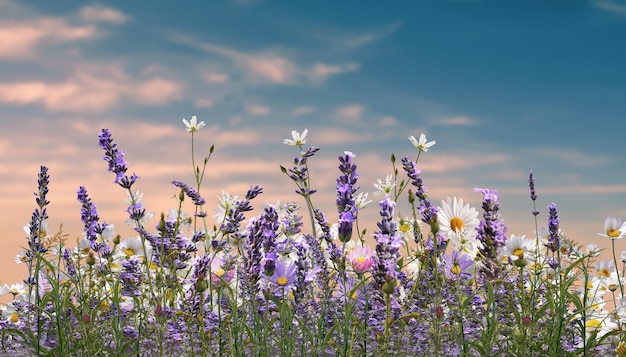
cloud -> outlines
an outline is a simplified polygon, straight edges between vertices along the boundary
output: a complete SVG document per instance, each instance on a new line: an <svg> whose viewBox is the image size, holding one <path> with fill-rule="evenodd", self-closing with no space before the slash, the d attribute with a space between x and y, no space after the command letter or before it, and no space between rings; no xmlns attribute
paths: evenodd
<svg viewBox="0 0 626 357"><path fill-rule="evenodd" d="M312 113L315 111L315 108L311 106L299 106L301 107L297 107L292 110L292 115L296 116L300 116Z"/></svg>
<svg viewBox="0 0 626 357"><path fill-rule="evenodd" d="M89 112L101 112L124 101L132 103L152 105L163 105L180 98L184 89L183 85L177 82L160 77L145 78L131 78L119 63L104 65L92 64L79 66L66 80L54 82L47 82L38 80L4 83L0 83L0 102L19 105L36 104L42 105L49 111Z"/></svg>
<svg viewBox="0 0 626 357"><path fill-rule="evenodd" d="M388 25L383 28L367 33L345 40L345 45L349 47L362 47L381 40L393 34L397 29L401 27L403 23L399 21Z"/></svg>
<svg viewBox="0 0 626 357"><path fill-rule="evenodd" d="M271 108L266 106L250 104L245 106L246 111L250 114L254 116L267 116L270 112Z"/></svg>
<svg viewBox="0 0 626 357"><path fill-rule="evenodd" d="M552 162L564 163L570 166L581 168L594 167L604 165L610 163L613 159L607 156L602 156L592 155L587 153L549 147L533 149L535 155L540 158L548 160Z"/></svg>
<svg viewBox="0 0 626 357"><path fill-rule="evenodd" d="M214 101L208 98L199 98L195 100L195 105L200 108L209 108L213 106L214 102Z"/></svg>
<svg viewBox="0 0 626 357"><path fill-rule="evenodd" d="M382 117L379 121L379 124L383 126L393 126L398 124L399 123L397 119L391 116L384 116L386 117Z"/></svg>
<svg viewBox="0 0 626 357"><path fill-rule="evenodd" d="M359 68L358 65L353 63L341 65L334 65L318 62L308 67L300 65L285 56L270 50L258 53L248 53L235 50L227 47L205 42L198 41L188 36L180 34L174 34L170 36L171 40L199 49L206 52L216 54L232 60L240 67L246 71L248 80L255 84L268 84L291 85L306 80L313 82L320 82L326 80L330 77L342 73L355 71Z"/></svg>
<svg viewBox="0 0 626 357"><path fill-rule="evenodd" d="M38 55L38 49L43 46L54 45L92 39L99 35L95 26L91 25L73 26L68 23L65 19L52 17L41 17L39 18L23 21L4 21L0 23L0 59L19 60L34 58Z"/></svg>
<svg viewBox="0 0 626 357"><path fill-rule="evenodd" d="M117 24L122 24L128 22L128 16L127 16L118 10L101 6L86 6L82 8L79 13L80 18L84 21L89 22L105 22Z"/></svg>
<svg viewBox="0 0 626 357"><path fill-rule="evenodd" d="M468 117L464 116L455 116L457 117L452 117L440 119L435 121L434 124L440 125L451 126L470 126L475 125L478 123L476 121Z"/></svg>
<svg viewBox="0 0 626 357"><path fill-rule="evenodd" d="M359 122L361 118L365 108L361 105L347 105L349 106L344 106L336 109L334 115L337 119L346 122L351 123L355 123Z"/></svg>
<svg viewBox="0 0 626 357"><path fill-rule="evenodd" d="M610 12L614 14L622 16L626 16L626 2L619 3L615 1L607 0L595 0L591 3L596 7Z"/></svg>
<svg viewBox="0 0 626 357"><path fill-rule="evenodd" d="M224 83L229 80L229 76L225 74L213 72L203 72L200 77L208 83Z"/></svg>

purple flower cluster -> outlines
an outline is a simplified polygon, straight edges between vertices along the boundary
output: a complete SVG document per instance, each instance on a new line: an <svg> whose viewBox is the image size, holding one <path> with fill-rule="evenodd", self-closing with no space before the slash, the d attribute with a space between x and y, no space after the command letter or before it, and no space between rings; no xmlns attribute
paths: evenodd
<svg viewBox="0 0 626 357"><path fill-rule="evenodd" d="M529 176L528 182L529 182L530 193L530 197L534 204L537 198L535 187L535 183L533 171L530 171ZM532 215L536 216L540 213L538 210L533 210Z"/></svg>
<svg viewBox="0 0 626 357"><path fill-rule="evenodd" d="M415 195L420 201L418 208L423 217L422 220L434 228L436 227L438 210L427 198L427 188L423 186L423 179L418 175L422 172L416 169L416 164L407 157L402 158L403 168L411 180L411 184L417 188ZM436 235L437 229L434 229Z"/></svg>
<svg viewBox="0 0 626 357"><path fill-rule="evenodd" d="M378 260L376 264L376 268L374 274L374 281L377 287L382 288L384 284L389 282L397 277L397 263L399 256L399 248L402 242L401 237L397 230L397 226L394 217L395 202L387 195L385 199L379 203L381 209L380 211L381 221L376 224L380 230L373 235L377 243L376 248L376 252Z"/></svg>
<svg viewBox="0 0 626 357"><path fill-rule="evenodd" d="M558 215L555 203L551 203L548 207L549 212L548 217L548 241L547 246L550 251L554 252L558 250L560 246L559 235L559 222Z"/></svg>
<svg viewBox="0 0 626 357"><path fill-rule="evenodd" d="M354 194L359 188L356 183L359 176L356 170L356 165L352 163L352 159L356 156L352 153L346 150L345 155L339 157L340 164L339 169L342 173L337 180L337 196L336 203L339 215L338 226L338 237L341 242L349 242L352 236L353 226L355 221L358 208L355 206Z"/></svg>
<svg viewBox="0 0 626 357"><path fill-rule="evenodd" d="M484 257L484 266L482 270L489 276L496 274L497 267L495 265L499 251L505 244L507 239L506 234L507 228L504 223L499 212L501 205L499 201L499 196L496 190L477 188L474 190L483 194L483 201L482 205L483 211L483 218L476 229L478 233L477 238L481 241L483 246L480 250Z"/></svg>
<svg viewBox="0 0 626 357"><path fill-rule="evenodd" d="M42 237L48 234L43 226L44 222L48 217L46 206L50 203L47 199L49 179L48 170L47 166L41 166L38 176L38 192L33 194L36 196L36 202L38 207L34 210L29 227L29 235L28 239L29 249L28 253L30 258L32 258L32 254L43 254L48 250L42 242Z"/></svg>
<svg viewBox="0 0 626 357"><path fill-rule="evenodd" d="M84 224L84 232L86 237L91 243L91 247L95 252L99 252L105 244L102 241L98 241L98 235L102 234L108 225L105 221L103 224L98 223L100 219L95 205L90 198L85 187L81 186L77 192L77 198L81 205L81 219Z"/></svg>
<svg viewBox="0 0 626 357"><path fill-rule="evenodd" d="M309 188L309 180L307 162L309 157L312 157L320 148L317 146L311 146L305 151L301 152L299 157L294 158L294 165L296 165L288 170L281 166L281 171L285 173L288 172L288 176L297 184L298 188L295 192L300 195L304 197L310 196L316 192L316 190Z"/></svg>
<svg viewBox="0 0 626 357"><path fill-rule="evenodd" d="M141 269L141 262L138 256L132 256L127 260L122 263L122 270L119 276L121 283L121 293L123 296L136 297L141 296L142 293L141 288L141 284L143 280L143 273Z"/></svg>
<svg viewBox="0 0 626 357"><path fill-rule="evenodd" d="M198 206L202 206L206 202L204 198L200 196L199 192L198 192L194 189L188 185L182 182L173 179L172 184L177 187L184 191L187 196L193 201L194 205Z"/></svg>
<svg viewBox="0 0 626 357"><path fill-rule="evenodd" d="M132 186L139 177L133 173L130 177L126 175L127 168L123 152L117 148L117 145L112 141L111 132L107 129L103 129L99 137L99 144L101 148L105 150L104 160L109 164L108 171L116 174L116 178L114 182L118 184L122 187L128 189Z"/></svg>

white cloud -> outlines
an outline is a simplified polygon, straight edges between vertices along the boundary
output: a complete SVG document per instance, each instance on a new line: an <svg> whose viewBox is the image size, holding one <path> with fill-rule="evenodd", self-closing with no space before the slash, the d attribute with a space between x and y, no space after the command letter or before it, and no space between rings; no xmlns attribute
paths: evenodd
<svg viewBox="0 0 626 357"><path fill-rule="evenodd" d="M254 104L250 104L245 106L246 111L250 114L254 116L267 116L270 112L271 108L266 106L258 105Z"/></svg>
<svg viewBox="0 0 626 357"><path fill-rule="evenodd" d="M345 40L345 45L349 47L361 47L381 40L393 34L396 30L402 26L402 22L400 21L386 26L386 27Z"/></svg>
<svg viewBox="0 0 626 357"><path fill-rule="evenodd" d="M128 21L128 16L127 16L118 10L101 6L86 6L80 9L79 15L82 20L90 22L106 22L118 24L122 24Z"/></svg>
<svg viewBox="0 0 626 357"><path fill-rule="evenodd" d="M615 1L607 0L595 0L591 3L596 7L610 12L614 14L622 16L626 16L626 3L622 2L620 3Z"/></svg>

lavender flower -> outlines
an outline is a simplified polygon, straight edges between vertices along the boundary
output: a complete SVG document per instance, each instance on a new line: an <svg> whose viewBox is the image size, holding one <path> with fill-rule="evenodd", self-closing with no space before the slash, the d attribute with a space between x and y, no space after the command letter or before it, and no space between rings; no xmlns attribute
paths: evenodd
<svg viewBox="0 0 626 357"><path fill-rule="evenodd" d="M483 262L482 272L488 275L486 277L494 277L497 273L497 269L496 265L497 257L500 248L504 246L507 239L506 234L507 228L501 219L499 211L501 205L499 201L499 196L497 191L488 189L475 188L475 191L483 193L483 202L482 207L484 211L483 218L480 222L477 228L478 234L477 239L481 241L483 246L479 250L485 258Z"/></svg>
<svg viewBox="0 0 626 357"><path fill-rule="evenodd" d="M336 202L339 214L339 220L338 237L341 242L348 242L352 236L353 223L355 222L357 209L354 198L354 194L360 187L355 185L359 176L356 171L356 165L352 164L352 160L355 156L352 152L346 151L344 156L339 157L340 162L339 169L343 174L337 180L337 198Z"/></svg>
<svg viewBox="0 0 626 357"><path fill-rule="evenodd" d="M98 224L99 216L96 209L96 206L88 196L86 188L81 185L77 193L77 199L82 204L81 211L81 219L84 224L84 232L88 240L91 241L93 250L98 252L102 245L97 242L97 234L103 232L106 227L106 222L104 225Z"/></svg>
<svg viewBox="0 0 626 357"><path fill-rule="evenodd" d="M381 209L380 213L381 221L377 223L379 231L374 234L377 244L375 248L378 260L374 274L374 281L378 288L382 288L384 284L397 277L397 261L399 257L399 248L402 242L401 235L397 230L396 223L393 218L394 214L395 202L387 195L385 199L379 203Z"/></svg>
<svg viewBox="0 0 626 357"><path fill-rule="evenodd" d="M202 197L200 195L197 191L188 185L182 182L173 179L172 184L177 187L184 191L187 196L191 199L196 206L201 206L205 204L206 200Z"/></svg>
<svg viewBox="0 0 626 357"><path fill-rule="evenodd" d="M421 220L430 225L434 235L438 231L437 218L438 209L427 199L427 189L423 185L423 181L419 175L421 172L416 169L416 164L407 157L402 158L403 168L411 180L411 184L417 188L415 195L420 201L418 208L423 218Z"/></svg>
<svg viewBox="0 0 626 357"><path fill-rule="evenodd" d="M44 254L47 250L41 239L47 235L47 228L46 220L48 217L46 207L50 202L47 199L48 187L49 181L48 168L44 166L41 166L38 176L38 192L33 194L36 196L37 207L33 213L29 227L29 235L28 239L29 249L29 255L36 254Z"/></svg>
<svg viewBox="0 0 626 357"><path fill-rule="evenodd" d="M127 170L123 152L116 147L118 146L112 142L111 133L108 129L103 129L99 137L99 144L101 148L105 150L104 160L108 162L109 166L108 171L116 174L116 178L114 182L118 184L122 187L128 189L134 184L138 176L133 173L130 177L125 174Z"/></svg>
<svg viewBox="0 0 626 357"><path fill-rule="evenodd" d="M549 230L548 239L548 243L545 245L553 252L558 250L560 246L559 237L559 221L557 213L556 204L552 202L548 207L549 211L548 222L548 232Z"/></svg>
<svg viewBox="0 0 626 357"><path fill-rule="evenodd" d="M121 294L124 296L136 297L141 296L141 285L143 278L143 274L141 268L141 262L138 256L132 256L127 260L122 263L122 271L119 276L121 281Z"/></svg>
<svg viewBox="0 0 626 357"><path fill-rule="evenodd" d="M535 202L537 198L536 192L535 189L535 184L533 172L531 169L529 176L528 182L529 182L530 193L530 197L533 202ZM533 210L532 215L536 216L540 213L538 210Z"/></svg>

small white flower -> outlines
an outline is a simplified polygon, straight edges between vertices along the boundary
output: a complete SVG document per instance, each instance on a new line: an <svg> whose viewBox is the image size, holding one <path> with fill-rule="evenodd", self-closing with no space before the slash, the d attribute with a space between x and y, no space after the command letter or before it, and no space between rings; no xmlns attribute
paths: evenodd
<svg viewBox="0 0 626 357"><path fill-rule="evenodd" d="M187 129L187 131L191 133L195 132L199 130L206 125L205 124L204 120L198 123L197 120L196 116L192 116L191 121L187 121L184 117L182 120Z"/></svg>
<svg viewBox="0 0 626 357"><path fill-rule="evenodd" d="M385 179L386 180L377 179L377 183L373 183L374 187L379 191L374 192L374 196L390 194L391 190L395 187L397 183L393 180L393 176L390 174L388 174Z"/></svg>
<svg viewBox="0 0 626 357"><path fill-rule="evenodd" d="M292 130L291 135L292 135L292 139L284 139L283 142L284 144L292 146L301 146L306 143L306 136L309 130L305 128L303 132L301 134L294 130Z"/></svg>
<svg viewBox="0 0 626 357"><path fill-rule="evenodd" d="M358 209L362 209L372 202L372 200L367 201L368 196L368 192L361 192L356 195L355 200L355 205Z"/></svg>
<svg viewBox="0 0 626 357"><path fill-rule="evenodd" d="M408 137L414 147L420 151L427 152L431 146L435 145L436 141L427 142L426 136L423 134L421 134L418 141L413 135Z"/></svg>

